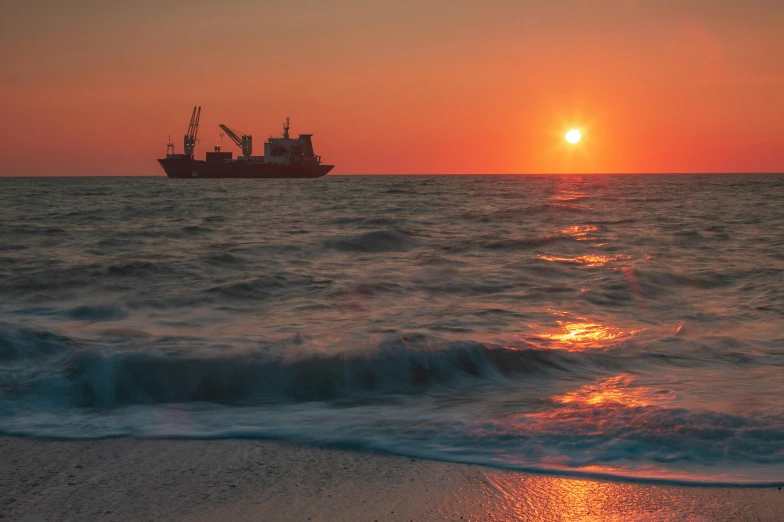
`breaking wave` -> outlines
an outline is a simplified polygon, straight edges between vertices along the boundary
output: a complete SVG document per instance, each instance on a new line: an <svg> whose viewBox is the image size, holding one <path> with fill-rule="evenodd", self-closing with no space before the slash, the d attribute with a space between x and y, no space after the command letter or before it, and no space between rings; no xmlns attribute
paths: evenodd
<svg viewBox="0 0 784 522"><path fill-rule="evenodd" d="M551 372L586 372L586 356L556 350L512 349L466 342L435 350L415 350L393 345L370 352L332 355L312 355L295 360L271 359L263 354L243 354L209 357L169 356L151 353L119 353L107 355L93 352L82 352L74 355L67 363L66 376L71 383L75 402L82 406L111 406L123 404L167 403L201 401L228 404L246 404L256 401L326 401L384 395L421 393L439 386L472 385L464 379L480 380L509 385L509 380L527 374L545 374Z"/></svg>
<svg viewBox="0 0 784 522"><path fill-rule="evenodd" d="M38 358L73 350L79 347L79 343L73 339L44 329L28 327L14 329L0 323L0 360L9 360L14 361L22 359Z"/></svg>

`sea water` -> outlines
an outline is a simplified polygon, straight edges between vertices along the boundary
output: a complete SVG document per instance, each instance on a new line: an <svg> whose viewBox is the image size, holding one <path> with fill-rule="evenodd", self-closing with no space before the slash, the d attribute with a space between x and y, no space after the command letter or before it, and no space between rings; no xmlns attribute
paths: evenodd
<svg viewBox="0 0 784 522"><path fill-rule="evenodd" d="M516 469L589 476L712 484L784 484L784 176L729 175L506 176L328 177L315 180L172 180L161 178L0 179L0 433L37 438L84 439L124 436L162 438L269 438Z"/></svg>

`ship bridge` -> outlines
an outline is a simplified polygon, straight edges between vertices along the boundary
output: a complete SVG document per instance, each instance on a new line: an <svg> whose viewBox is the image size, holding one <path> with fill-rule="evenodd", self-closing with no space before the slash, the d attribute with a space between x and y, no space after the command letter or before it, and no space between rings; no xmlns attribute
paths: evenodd
<svg viewBox="0 0 784 522"><path fill-rule="evenodd" d="M314 154L311 134L303 134L295 139L290 137L290 118L286 118L283 129L283 133L282 137L271 137L264 143L264 163L280 164L303 163L307 164L320 163L320 158Z"/></svg>

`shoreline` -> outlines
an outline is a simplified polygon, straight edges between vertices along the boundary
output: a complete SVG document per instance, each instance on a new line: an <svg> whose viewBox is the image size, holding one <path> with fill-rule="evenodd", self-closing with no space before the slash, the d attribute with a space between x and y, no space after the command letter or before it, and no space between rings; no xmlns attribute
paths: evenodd
<svg viewBox="0 0 784 522"><path fill-rule="evenodd" d="M3 472L0 476L0 519L36 521L71 520L379 520L635 520L779 520L784 510L784 492L776 487L748 487L652 484L526 473L378 453L306 446L290 442L246 439L188 440L119 438L82 441L60 441L0 436L0 452Z"/></svg>

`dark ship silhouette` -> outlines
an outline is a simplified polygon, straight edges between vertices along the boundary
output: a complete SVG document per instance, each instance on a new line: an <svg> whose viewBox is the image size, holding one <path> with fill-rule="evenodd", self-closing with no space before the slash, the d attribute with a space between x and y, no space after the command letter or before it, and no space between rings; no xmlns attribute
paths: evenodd
<svg viewBox="0 0 784 522"><path fill-rule="evenodd" d="M311 134L302 134L295 138L289 136L290 120L286 119L281 137L268 139L264 144L264 156L253 156L252 135L240 135L222 123L219 128L242 150L242 155L234 158L231 152L222 152L220 146L216 145L213 152L207 152L205 160L197 160L194 156L194 150L197 140L201 107L194 107L188 130L184 137L184 154L174 154L174 145L169 139L166 157L158 160L169 178L316 178L324 176L333 169L334 165L322 165L320 156L314 154Z"/></svg>

